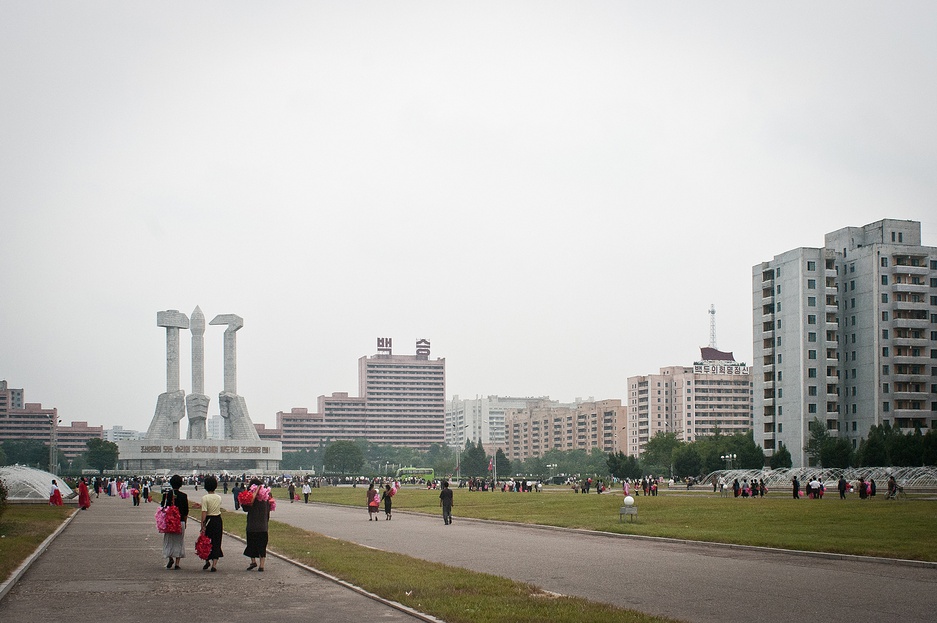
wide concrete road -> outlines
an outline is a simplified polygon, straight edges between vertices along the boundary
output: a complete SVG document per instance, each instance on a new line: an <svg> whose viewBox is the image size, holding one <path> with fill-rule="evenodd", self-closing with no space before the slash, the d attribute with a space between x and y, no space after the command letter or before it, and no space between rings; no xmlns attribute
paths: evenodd
<svg viewBox="0 0 937 623"><path fill-rule="evenodd" d="M521 525L459 519L457 511L452 525L446 527L440 517L395 512L392 521L368 522L366 509L326 505L280 502L272 518L301 528L380 549L532 583L547 590L688 621L711 622L815 621L853 623L857 621L937 621L937 570L878 562L835 560L774 552L661 542L529 527ZM836 539L836 526L831 526L828 534L817 537ZM223 498L230 509L233 502L230 495ZM406 581L406 569L401 569L401 581Z"/></svg>

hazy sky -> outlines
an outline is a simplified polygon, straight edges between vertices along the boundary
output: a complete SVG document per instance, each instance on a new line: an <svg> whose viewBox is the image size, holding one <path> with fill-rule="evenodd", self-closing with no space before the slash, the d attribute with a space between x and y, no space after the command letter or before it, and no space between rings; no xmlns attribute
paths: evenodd
<svg viewBox="0 0 937 623"><path fill-rule="evenodd" d="M718 346L751 362L751 267L793 247L822 247L824 233L888 218L922 220L924 243L937 246L937 6L932 2L637 3L621 2L46 2L1 0L0 5L0 376L66 420L146 430L165 382L165 330L155 326L159 309L240 314L238 385L254 421L273 427L277 410L315 406L316 396L342 390L357 395L357 358L376 353L376 337L392 337L396 353L412 355L417 338L431 339L433 356L447 358L447 394L626 398L626 377L692 362L709 340L709 304L717 308ZM222 384L222 326L206 330L206 389L214 414ZM189 391L189 333L183 332L182 387Z"/></svg>

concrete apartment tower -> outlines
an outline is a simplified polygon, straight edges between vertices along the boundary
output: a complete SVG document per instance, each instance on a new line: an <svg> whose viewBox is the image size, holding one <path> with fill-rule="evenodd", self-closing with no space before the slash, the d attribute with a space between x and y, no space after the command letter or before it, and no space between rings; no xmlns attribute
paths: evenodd
<svg viewBox="0 0 937 623"><path fill-rule="evenodd" d="M754 438L769 456L783 444L791 454L794 467L806 466L809 460L804 451L809 435L809 423L817 418L833 436L847 437L855 448L872 426L887 423L904 431L937 427L937 248L922 246L920 222L887 219L861 227L848 227L825 235L824 248L801 248L788 251L752 268L753 313Z"/></svg>

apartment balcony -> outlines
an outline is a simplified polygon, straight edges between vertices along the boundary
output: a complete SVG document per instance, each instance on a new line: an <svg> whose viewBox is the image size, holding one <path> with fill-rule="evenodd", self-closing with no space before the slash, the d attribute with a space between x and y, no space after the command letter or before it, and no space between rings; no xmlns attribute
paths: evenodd
<svg viewBox="0 0 937 623"><path fill-rule="evenodd" d="M774 334L774 330L773 326L771 327L773 328L764 330L762 334L762 337L766 339L773 339Z"/></svg>
<svg viewBox="0 0 937 623"><path fill-rule="evenodd" d="M928 364L930 361L929 355L922 352L918 355L904 354L900 355L896 354L891 357L891 360L896 364L906 364L911 365L915 364L923 366Z"/></svg>
<svg viewBox="0 0 937 623"><path fill-rule="evenodd" d="M894 261L894 270L893 274L908 275L927 275L929 271L926 258L922 258L919 262L923 265L916 266L900 263L898 261Z"/></svg>
<svg viewBox="0 0 937 623"><path fill-rule="evenodd" d="M775 398L771 397L773 398L764 398L763 401L763 406L767 407L771 407L775 406Z"/></svg>
<svg viewBox="0 0 937 623"><path fill-rule="evenodd" d="M893 317L894 328L923 329L927 329L931 327L931 324L928 318L907 318Z"/></svg>
<svg viewBox="0 0 937 623"><path fill-rule="evenodd" d="M896 283L898 282L892 284L893 293L900 293L927 294L929 289L929 285L922 283Z"/></svg>
<svg viewBox="0 0 937 623"><path fill-rule="evenodd" d="M913 400L922 402L929 400L930 396L930 393L926 391L901 391L893 390L891 395L893 400L897 401L901 400L908 401Z"/></svg>
<svg viewBox="0 0 937 623"><path fill-rule="evenodd" d="M930 309L930 305L926 299L919 301L904 301L894 300L894 307L896 314L901 310L915 311L919 311L923 310L926 311Z"/></svg>
<svg viewBox="0 0 937 623"><path fill-rule="evenodd" d="M892 341L895 346L917 347L922 348L930 346L930 340L925 335L923 331L920 337L900 337L896 336L892 338Z"/></svg>
<svg viewBox="0 0 937 623"><path fill-rule="evenodd" d="M898 409L896 408L892 410L893 416L896 420L903 419L925 420L929 417L933 417L933 412L923 409Z"/></svg>
<svg viewBox="0 0 937 623"><path fill-rule="evenodd" d="M772 363L765 363L763 366L763 370L765 373L769 373L774 371L774 364Z"/></svg>
<svg viewBox="0 0 937 623"><path fill-rule="evenodd" d="M763 386L764 389L769 390L773 390L775 386L775 381L771 380L772 381L764 381Z"/></svg>

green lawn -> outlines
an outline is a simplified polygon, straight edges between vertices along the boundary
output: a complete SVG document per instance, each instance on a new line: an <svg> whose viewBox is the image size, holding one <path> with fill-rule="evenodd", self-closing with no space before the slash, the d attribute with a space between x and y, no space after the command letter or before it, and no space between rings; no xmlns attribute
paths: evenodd
<svg viewBox="0 0 937 623"><path fill-rule="evenodd" d="M72 512L77 512L77 507L68 505L62 506L51 506L47 504L11 504L6 506L0 517L0 581L5 580L50 535L55 531Z"/></svg>
<svg viewBox="0 0 937 623"><path fill-rule="evenodd" d="M724 498L706 493L665 492L655 497L635 497L639 520L619 522L618 513L623 498L620 493L576 494L559 488L539 493L470 492L466 489L455 489L453 516L548 525L620 533L771 547L932 561L937 561L937 540L932 533L937 521L937 501L912 497L898 502L882 499L860 500L854 495L841 501L835 493L820 500L794 500L779 494L760 499ZM438 492L417 488L402 488L394 498L394 509L438 514ZM365 488L328 487L313 490L311 501L364 506Z"/></svg>

